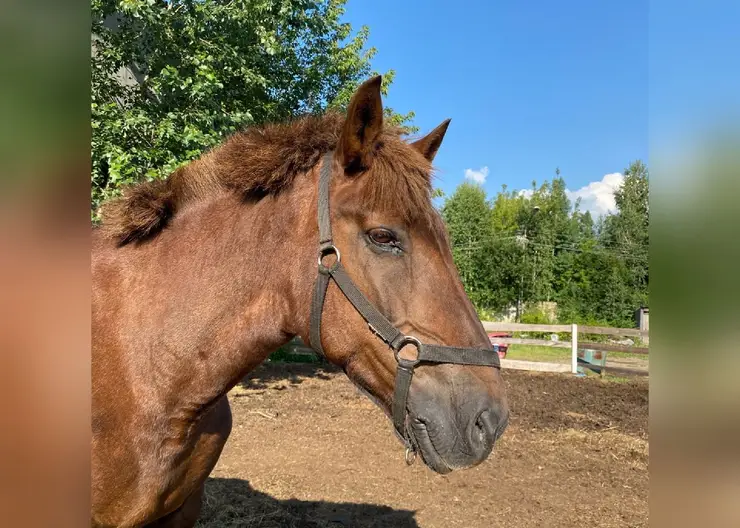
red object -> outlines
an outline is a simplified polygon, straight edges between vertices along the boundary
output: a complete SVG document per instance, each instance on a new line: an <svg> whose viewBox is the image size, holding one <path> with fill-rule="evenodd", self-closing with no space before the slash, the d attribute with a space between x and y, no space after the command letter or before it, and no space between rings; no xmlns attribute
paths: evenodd
<svg viewBox="0 0 740 528"><path fill-rule="evenodd" d="M500 343L497 342L497 338L508 338L512 337L511 334L504 332L489 332L488 335L491 344L493 345L494 349L498 354L500 359L505 359L508 349L508 344Z"/></svg>

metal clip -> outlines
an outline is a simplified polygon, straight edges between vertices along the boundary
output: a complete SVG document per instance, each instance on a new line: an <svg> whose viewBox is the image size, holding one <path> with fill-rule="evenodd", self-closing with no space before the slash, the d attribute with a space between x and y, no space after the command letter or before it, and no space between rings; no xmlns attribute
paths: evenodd
<svg viewBox="0 0 740 528"><path fill-rule="evenodd" d="M407 447L405 453L405 460L406 464L410 466L413 465L416 459L416 451L410 447Z"/></svg>

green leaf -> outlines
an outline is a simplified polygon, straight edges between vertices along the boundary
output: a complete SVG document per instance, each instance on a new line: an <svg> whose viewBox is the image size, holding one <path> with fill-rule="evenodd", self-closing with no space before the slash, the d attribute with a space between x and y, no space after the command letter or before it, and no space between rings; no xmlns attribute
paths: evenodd
<svg viewBox="0 0 740 528"><path fill-rule="evenodd" d="M92 5L92 31L97 35L95 56L91 58L92 72L92 197L92 209L96 213L102 200L118 194L120 186L142 179L164 178L180 164L192 159L243 126L283 120L305 112L320 112L330 107L344 108L357 85L372 74L371 61L377 50L366 47L370 29L365 26L354 32L351 25L342 21L346 0L303 0L297 4L262 0L200 0L196 2L143 0L93 0ZM398 114L388 110L388 120L413 132L413 112ZM119 26L112 30L101 23L112 13L121 14ZM137 82L121 84L118 71L128 67ZM385 74L382 90L386 94L395 75L392 70Z"/></svg>

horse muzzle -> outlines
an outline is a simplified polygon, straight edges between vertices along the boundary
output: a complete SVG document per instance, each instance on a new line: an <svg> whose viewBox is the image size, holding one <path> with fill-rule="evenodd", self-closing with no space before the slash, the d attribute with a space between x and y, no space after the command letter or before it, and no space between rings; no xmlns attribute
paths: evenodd
<svg viewBox="0 0 740 528"><path fill-rule="evenodd" d="M467 400L463 405L456 405L441 401L437 398L426 398L422 395L418 398L411 396L406 426L408 434L414 447L428 467L438 473L445 474L455 470L476 466L488 458L492 451L495 443L502 435L508 424L509 411L504 405L498 404L488 397L482 397L479 401Z"/></svg>

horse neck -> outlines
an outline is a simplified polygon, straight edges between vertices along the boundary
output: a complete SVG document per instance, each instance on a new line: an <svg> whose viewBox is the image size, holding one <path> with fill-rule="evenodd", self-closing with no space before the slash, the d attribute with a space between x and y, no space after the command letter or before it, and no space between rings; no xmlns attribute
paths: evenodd
<svg viewBox="0 0 740 528"><path fill-rule="evenodd" d="M312 190L296 185L277 196L269 196L250 204L231 196L223 196L203 204L194 204L175 218L170 226L151 242L132 250L133 258L129 268L135 269L138 297L129 299L136 318L127 320L140 335L150 335L145 352L156 366L158 391L180 406L196 414L219 398L278 347L308 327L311 288L315 273L315 242L316 236L315 209L311 210Z"/></svg>

